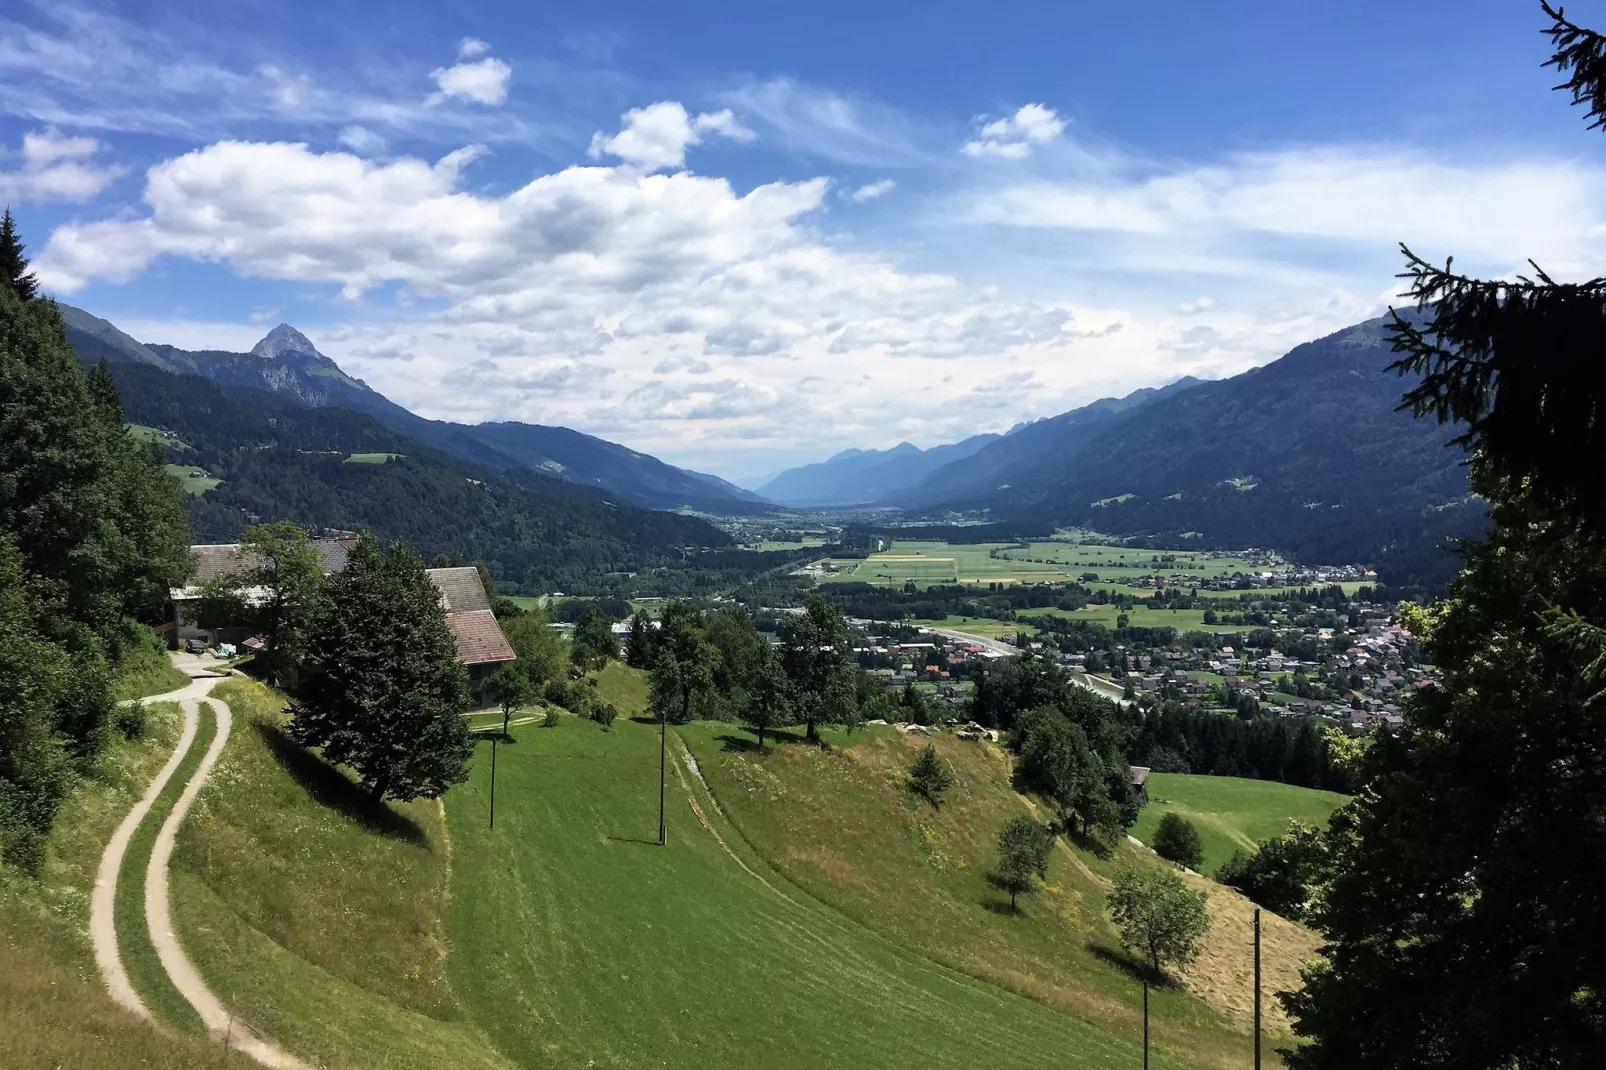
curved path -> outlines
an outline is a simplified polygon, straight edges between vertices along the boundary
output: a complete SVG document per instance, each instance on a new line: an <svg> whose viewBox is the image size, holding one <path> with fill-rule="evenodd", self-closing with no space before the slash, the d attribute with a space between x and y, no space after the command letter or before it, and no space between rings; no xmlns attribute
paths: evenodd
<svg viewBox="0 0 1606 1070"><path fill-rule="evenodd" d="M117 883L128 844L189 750L198 732L201 700L205 699L215 710L218 728L208 749L158 832L146 869L145 914L151 942L172 984L197 1012L209 1034L274 1070L311 1070L308 1065L262 1037L237 1020L208 987L178 941L172 922L169 866L178 831L226 745L232 726L232 715L226 703L208 697L216 682L225 677L198 674L185 689L141 699L142 703L178 701L184 714L183 729L172 755L119 826L103 854L92 893L90 931L95 958L112 999L144 1020L156 1021L131 984L121 960L116 931L114 908Z"/></svg>

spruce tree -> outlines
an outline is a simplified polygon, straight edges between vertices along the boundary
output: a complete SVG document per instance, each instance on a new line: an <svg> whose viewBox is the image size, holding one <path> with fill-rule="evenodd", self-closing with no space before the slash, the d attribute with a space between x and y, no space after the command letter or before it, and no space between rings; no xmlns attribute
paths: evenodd
<svg viewBox="0 0 1606 1070"><path fill-rule="evenodd" d="M37 294L37 277L27 270L31 262L23 255L24 247L18 235L14 219L8 207L0 215L0 281L4 281L18 298L25 302L34 299Z"/></svg>
<svg viewBox="0 0 1606 1070"><path fill-rule="evenodd" d="M473 744L461 714L469 705L468 682L436 591L419 556L403 545L382 553L372 534L365 534L353 549L344 570L331 576L308 633L303 680L291 705L290 735L302 744L321 748L326 760L353 768L374 802L386 797L407 801L418 797L439 797L450 785L466 780Z"/></svg>

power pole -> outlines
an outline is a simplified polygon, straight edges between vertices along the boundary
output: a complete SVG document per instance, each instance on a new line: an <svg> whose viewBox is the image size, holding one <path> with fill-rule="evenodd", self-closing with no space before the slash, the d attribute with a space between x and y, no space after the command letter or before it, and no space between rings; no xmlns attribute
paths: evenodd
<svg viewBox="0 0 1606 1070"><path fill-rule="evenodd" d="M1143 981L1143 1070L1149 1070L1150 1025L1149 1020L1149 988L1146 976Z"/></svg>
<svg viewBox="0 0 1606 1070"><path fill-rule="evenodd" d="M1254 1070L1261 1070L1261 910L1257 907L1254 914Z"/></svg>
<svg viewBox="0 0 1606 1070"><path fill-rule="evenodd" d="M496 776L496 764L498 737L492 736L493 751L491 769L490 794L490 804L489 827L494 829L495 790Z"/></svg>
<svg viewBox="0 0 1606 1070"><path fill-rule="evenodd" d="M660 802L659 845L664 847L667 843L667 833L665 809L666 740L667 734L667 710L661 712L660 782Z"/></svg>

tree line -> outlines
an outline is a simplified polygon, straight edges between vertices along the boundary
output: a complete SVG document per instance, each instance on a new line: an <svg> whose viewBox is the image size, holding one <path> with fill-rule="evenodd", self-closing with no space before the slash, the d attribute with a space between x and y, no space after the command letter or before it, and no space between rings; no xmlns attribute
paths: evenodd
<svg viewBox="0 0 1606 1070"><path fill-rule="evenodd" d="M178 485L162 469L160 452L127 435L118 396L104 367L83 370L68 347L55 302L39 296L13 219L7 210L0 218L0 862L34 872L43 861L43 840L75 778L90 775L112 731L139 732L139 710L115 712L110 687L120 663L150 640L138 622L155 620L168 587L187 572L188 526Z"/></svg>

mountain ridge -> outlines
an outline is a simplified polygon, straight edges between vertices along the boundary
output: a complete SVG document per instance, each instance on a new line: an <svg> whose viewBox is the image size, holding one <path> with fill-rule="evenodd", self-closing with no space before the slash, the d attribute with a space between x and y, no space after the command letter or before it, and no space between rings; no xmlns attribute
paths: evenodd
<svg viewBox="0 0 1606 1070"><path fill-rule="evenodd" d="M395 403L344 371L297 328L283 322L272 329L247 353L212 350L188 351L162 343L141 343L105 320L73 306L58 304L71 345L84 363L100 360L146 364L171 373L196 375L230 389L262 390L310 407L336 407L368 414L392 430L448 454L497 471L528 470L546 477L598 488L638 506L661 509L689 508L711 512L756 512L770 508L761 496L712 475L679 468L640 451L568 428L508 421L472 425L426 419Z"/></svg>

